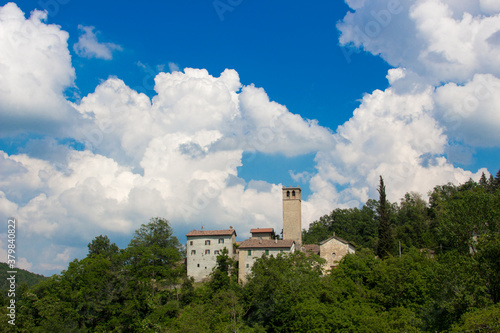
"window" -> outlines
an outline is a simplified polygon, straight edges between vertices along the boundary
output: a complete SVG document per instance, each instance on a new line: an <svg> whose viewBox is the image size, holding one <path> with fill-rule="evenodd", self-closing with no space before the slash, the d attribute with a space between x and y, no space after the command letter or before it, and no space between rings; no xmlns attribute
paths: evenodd
<svg viewBox="0 0 500 333"><path fill-rule="evenodd" d="M220 251L219 250L215 250L214 253L214 255L219 255L220 253Z"/></svg>
<svg viewBox="0 0 500 333"><path fill-rule="evenodd" d="M292 194L292 198L295 198L295 192L293 189Z"/></svg>
<svg viewBox="0 0 500 333"><path fill-rule="evenodd" d="M248 250L248 256L251 256L251 250Z"/></svg>
<svg viewBox="0 0 500 333"><path fill-rule="evenodd" d="M266 256L267 255L269 255L269 251L267 248L265 251Z"/></svg>
<svg viewBox="0 0 500 333"><path fill-rule="evenodd" d="M200 264L197 264L197 267L200 267Z"/></svg>
<svg viewBox="0 0 500 333"><path fill-rule="evenodd" d="M196 250L191 250L191 255L195 255L196 254Z"/></svg>
<svg viewBox="0 0 500 333"><path fill-rule="evenodd" d="M281 255L283 252L283 250L280 250Z"/></svg>
<svg viewBox="0 0 500 333"><path fill-rule="evenodd" d="M287 191L286 196L288 199L290 196L290 191Z"/></svg>
<svg viewBox="0 0 500 333"><path fill-rule="evenodd" d="M218 243L220 244L224 244L224 239L223 238L219 238Z"/></svg>
<svg viewBox="0 0 500 333"><path fill-rule="evenodd" d="M206 251L205 249L205 254L208 255L210 254L210 250L208 248Z"/></svg>
<svg viewBox="0 0 500 333"><path fill-rule="evenodd" d="M193 245L193 241L190 241L190 245Z"/></svg>
<svg viewBox="0 0 500 333"><path fill-rule="evenodd" d="M332 257L336 258L334 257L336 257L336 253L334 252L332 253Z"/></svg>
<svg viewBox="0 0 500 333"><path fill-rule="evenodd" d="M210 240L206 240L205 243L205 245L210 245Z"/></svg>
<svg viewBox="0 0 500 333"><path fill-rule="evenodd" d="M246 268L249 268L249 264L246 264Z"/></svg>

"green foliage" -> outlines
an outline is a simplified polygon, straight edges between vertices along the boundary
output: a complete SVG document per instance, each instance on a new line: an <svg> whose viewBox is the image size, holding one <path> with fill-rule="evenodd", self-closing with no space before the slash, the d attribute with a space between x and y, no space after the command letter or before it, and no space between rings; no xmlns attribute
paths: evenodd
<svg viewBox="0 0 500 333"><path fill-rule="evenodd" d="M99 236L89 243L89 254L85 259L72 261L64 272L31 285L18 285L17 314L16 327L0 326L0 332L329 332L458 332L471 331L492 332L500 330L500 192L497 187L500 181L498 173L496 178L481 177L480 183L470 181L459 186L449 184L438 186L430 193L428 204L418 193L407 193L398 204L388 202L385 197L385 187L381 178L378 201L371 199L361 208L336 209L312 224L303 234L305 243L317 243L335 234L357 245L355 254L346 254L337 267L324 275L321 269L323 260L316 256L299 253L263 257L257 260L245 285L238 284L236 264L224 250L217 258L217 264L207 283L197 284L185 275L185 266L182 262L183 248L175 237L167 220L155 218L137 230L128 247L122 251L104 235ZM395 256L395 241L402 242L402 256ZM0 316L6 318L5 297L0 312ZM386 249L381 260L375 256L385 245ZM387 229L392 233L393 240L387 241Z"/></svg>
<svg viewBox="0 0 500 333"><path fill-rule="evenodd" d="M378 205L374 200L370 200L360 209L356 208L344 209L337 208L329 214L322 217L317 221L313 222L309 227L308 231L303 231L303 242L306 244L317 244L335 234L337 236L347 240L359 247L375 248L376 241L377 237L378 221L376 217L376 208Z"/></svg>
<svg viewBox="0 0 500 333"><path fill-rule="evenodd" d="M216 291L232 288L238 283L238 270L236 261L229 257L227 248L223 248L223 249L216 259L216 265L213 270L210 277L208 284L213 293L218 292Z"/></svg>
<svg viewBox="0 0 500 333"><path fill-rule="evenodd" d="M379 205L378 209L379 219L378 236L377 251L377 255L381 258L386 258L394 252L394 242L392 232L393 234L390 216L390 210L389 205L387 201L384 182L382 176L380 176L380 182L378 190L379 196Z"/></svg>
<svg viewBox="0 0 500 333"><path fill-rule="evenodd" d="M489 307L484 308L475 310L467 313L462 316L460 323L454 324L450 332L496 332L500 331L500 304L496 304Z"/></svg>
<svg viewBox="0 0 500 333"><path fill-rule="evenodd" d="M185 271L185 266L179 262L182 258L183 249L177 238L173 235L173 231L166 219L158 218L152 218L148 224L142 224L135 234L128 247L123 253L127 271L140 282L150 287L153 294L159 289L169 287L178 283Z"/></svg>
<svg viewBox="0 0 500 333"><path fill-rule="evenodd" d="M18 285L25 284L30 287L48 278L39 274L32 273L24 269L16 268L16 281ZM9 283L7 279L10 274L7 273L7 271L12 271L6 263L0 263L0 290L3 294L9 287Z"/></svg>
<svg viewBox="0 0 500 333"><path fill-rule="evenodd" d="M259 324L265 327L267 331L290 332L294 324L294 319L298 316L290 308L295 304L303 302L311 298L316 298L318 294L321 275L321 266L324 260L315 256L306 256L302 253L296 252L292 254L281 254L276 257L272 256L268 257L264 256L254 263L249 281L244 288L245 297L249 307L247 318L251 324Z"/></svg>
<svg viewBox="0 0 500 333"><path fill-rule="evenodd" d="M474 251L475 242L473 237L488 232L498 232L500 225L500 194L490 194L483 189L474 185L469 185L454 193L446 202L441 203L441 209L436 213L437 225L437 235L439 243L449 249L456 249L463 253Z"/></svg>
<svg viewBox="0 0 500 333"><path fill-rule="evenodd" d="M88 244L89 251L88 256L90 257L96 255L102 255L105 257L111 257L118 253L119 249L116 244L111 242L107 235L100 235L95 238L92 242Z"/></svg>

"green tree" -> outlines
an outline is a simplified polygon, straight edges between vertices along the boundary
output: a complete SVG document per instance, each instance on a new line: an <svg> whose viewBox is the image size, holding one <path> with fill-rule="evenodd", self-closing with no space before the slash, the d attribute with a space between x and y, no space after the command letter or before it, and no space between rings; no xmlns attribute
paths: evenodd
<svg viewBox="0 0 500 333"><path fill-rule="evenodd" d="M377 228L378 222L376 218L376 210L378 205L375 201L370 199L361 209L356 208L344 209L337 208L327 215L322 216L319 220L312 223L307 231L303 230L303 242L307 244L318 243L334 235L350 241L358 247L366 247L375 249L375 245L377 236Z"/></svg>
<svg viewBox="0 0 500 333"><path fill-rule="evenodd" d="M469 312L463 315L459 323L455 323L450 331L451 332L461 333L462 332L496 332L500 331L500 304L496 304L488 307Z"/></svg>
<svg viewBox="0 0 500 333"><path fill-rule="evenodd" d="M105 257L111 257L115 255L119 252L119 248L116 244L111 242L107 235L98 236L88 244L89 251L88 256L101 255Z"/></svg>
<svg viewBox="0 0 500 333"><path fill-rule="evenodd" d="M487 192L482 188L469 185L455 193L447 200L441 204L441 208L436 215L437 224L436 231L439 242L448 250L456 249L464 253L471 251L475 251L475 237L484 233L498 230L500 223L499 195L494 195Z"/></svg>
<svg viewBox="0 0 500 333"><path fill-rule="evenodd" d="M300 318L298 314L291 310L295 305L318 297L320 290L320 282L322 274L321 265L325 262L315 255L307 256L299 251L294 253L268 257L264 256L254 263L249 279L243 290L248 307L247 318L249 324L263 326L267 331L280 332L290 332L297 328L295 319ZM310 316L320 315L311 309Z"/></svg>
<svg viewBox="0 0 500 333"><path fill-rule="evenodd" d="M379 196L379 205L378 209L379 221L378 235L377 254L380 258L387 258L394 250L394 242L392 232L392 227L390 218L389 205L386 198L386 192L384 182L382 176L380 176L380 182L378 190Z"/></svg>
<svg viewBox="0 0 500 333"><path fill-rule="evenodd" d="M237 262L229 257L227 248L224 248L216 258L216 265L213 270L210 277L208 284L213 293L223 289L227 289L231 287L235 287L238 282Z"/></svg>
<svg viewBox="0 0 500 333"><path fill-rule="evenodd" d="M396 222L397 226L395 230L395 238L400 241L401 241L403 250L411 248L411 247L422 248L435 247L431 220L428 214L428 206L420 194L412 192L413 193L406 193L400 204L399 208L396 213Z"/></svg>
<svg viewBox="0 0 500 333"><path fill-rule="evenodd" d="M493 302L496 303L500 302L500 232L492 232L479 237L477 247L477 252L475 258L479 265L479 272L486 282L486 287L488 288L488 292L491 296Z"/></svg>
<svg viewBox="0 0 500 333"><path fill-rule="evenodd" d="M125 253L127 259L129 272L141 281L150 285L153 294L160 285L170 286L176 284L179 277L181 277L185 267L179 263L183 256L183 249L177 238L173 235L173 231L166 219L160 218L152 218L148 224L142 224L140 228L135 233Z"/></svg>

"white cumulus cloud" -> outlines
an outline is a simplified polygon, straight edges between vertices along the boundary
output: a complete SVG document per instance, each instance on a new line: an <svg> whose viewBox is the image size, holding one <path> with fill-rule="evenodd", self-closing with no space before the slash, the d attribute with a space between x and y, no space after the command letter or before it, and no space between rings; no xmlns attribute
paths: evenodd
<svg viewBox="0 0 500 333"><path fill-rule="evenodd" d="M79 25L78 27L82 34L79 37L78 42L73 45L74 50L78 56L88 58L95 58L107 60L111 60L113 51L121 51L122 47L116 44L107 42L98 42L97 35L94 31L95 27L91 26L87 26Z"/></svg>
<svg viewBox="0 0 500 333"><path fill-rule="evenodd" d="M10 135L27 131L56 134L61 133L70 133L77 119L77 115L66 100L63 92L74 84L75 74L67 44L69 34L56 25L44 23L48 13L35 10L27 20L23 12L13 3L9 3L0 8L0 115L2 119L0 123L0 136Z"/></svg>

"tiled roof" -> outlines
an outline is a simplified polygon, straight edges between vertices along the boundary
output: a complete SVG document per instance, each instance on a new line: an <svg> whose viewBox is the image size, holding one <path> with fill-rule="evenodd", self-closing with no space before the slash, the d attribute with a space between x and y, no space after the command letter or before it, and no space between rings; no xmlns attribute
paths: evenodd
<svg viewBox="0 0 500 333"><path fill-rule="evenodd" d="M255 228L250 230L251 233L273 233L274 231L274 229L272 228Z"/></svg>
<svg viewBox="0 0 500 333"><path fill-rule="evenodd" d="M337 239L336 240L345 244L351 244L349 245L353 246L351 243L341 238L334 235L327 239L319 243L321 245L322 245L326 243L333 239Z"/></svg>
<svg viewBox="0 0 500 333"><path fill-rule="evenodd" d="M315 244L304 244L303 246L306 253L311 253L318 254L319 256L320 252L320 246Z"/></svg>
<svg viewBox="0 0 500 333"><path fill-rule="evenodd" d="M293 245L294 241L292 240L280 240L260 239L249 239L242 242L239 247L240 249L245 248L289 248Z"/></svg>
<svg viewBox="0 0 500 333"><path fill-rule="evenodd" d="M236 232L235 229L226 229L224 230L193 230L187 233L186 237L195 236L219 236L217 235L226 236L230 236L234 233L236 236Z"/></svg>

